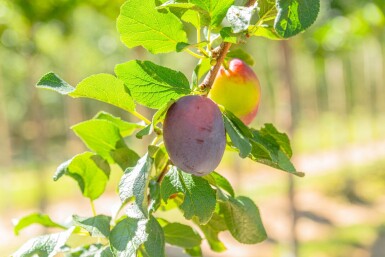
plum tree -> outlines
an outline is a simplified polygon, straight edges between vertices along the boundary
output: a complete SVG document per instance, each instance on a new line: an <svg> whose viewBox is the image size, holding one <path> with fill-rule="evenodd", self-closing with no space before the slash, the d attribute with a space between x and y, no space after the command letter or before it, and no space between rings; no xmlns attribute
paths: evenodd
<svg viewBox="0 0 385 257"><path fill-rule="evenodd" d="M195 175L202 176L211 172L217 167L221 160L224 153L226 143L225 132L222 115L217 105L210 99L204 96L194 95L190 95L181 98L171 106L167 112L163 129L165 146L169 154L171 161L179 168L184 171Z"/></svg>
<svg viewBox="0 0 385 257"><path fill-rule="evenodd" d="M258 78L252 69L240 59L232 59L229 63L227 68L222 65L216 77L208 96L210 98L217 103L224 106L224 107L232 112L247 125L250 124L257 114L260 101L261 90Z"/></svg>

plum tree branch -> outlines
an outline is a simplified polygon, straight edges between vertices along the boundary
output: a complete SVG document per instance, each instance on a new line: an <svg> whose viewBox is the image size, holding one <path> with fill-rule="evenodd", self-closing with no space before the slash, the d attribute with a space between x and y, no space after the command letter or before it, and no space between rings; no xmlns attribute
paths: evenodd
<svg viewBox="0 0 385 257"><path fill-rule="evenodd" d="M227 53L231 46L231 43L227 42L223 42L220 46L212 51L215 57L215 65L211 67L203 82L199 85L199 88L207 94L211 88L213 84L217 74L227 54ZM248 0L246 4L244 5L247 7L254 5L256 2L256 0Z"/></svg>

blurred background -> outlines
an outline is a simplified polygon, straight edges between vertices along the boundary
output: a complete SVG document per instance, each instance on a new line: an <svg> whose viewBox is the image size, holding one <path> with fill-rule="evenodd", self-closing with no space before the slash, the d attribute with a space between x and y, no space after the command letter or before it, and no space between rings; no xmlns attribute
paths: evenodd
<svg viewBox="0 0 385 257"><path fill-rule="evenodd" d="M385 10L385 0L322 0L321 13L316 23L305 33L285 42L271 41L260 38L251 39L245 46L255 60L254 68L262 84L262 101L259 113L252 126L259 129L264 123L272 123L290 135L297 169L306 172L305 178L298 178L247 160L240 160L235 154L227 154L217 170L234 183L237 193L251 197L259 207L270 239L261 244L249 246L238 244L225 232L220 235L229 250L220 254L212 253L205 244L205 256L220 257L234 256L247 257L295 257L381 257L385 256ZM50 91L38 90L33 86L43 74L53 70L73 86L89 75L97 73L113 73L114 65L133 59L147 59L183 72L189 77L197 60L185 53L152 56L141 48L127 49L120 41L114 25L122 0L0 0L0 256L8 256L31 237L44 232L40 227L34 226L22 231L18 237L13 234L12 220L34 212L48 213L56 221L63 221L73 213L91 215L87 200L83 200L76 184L68 179L53 182L52 175L59 164L86 149L71 131L70 126L92 117L101 109L128 120L136 121L133 117L118 109L92 100L72 99ZM119 201L115 193L115 187L121 173L114 171L108 188L109 193L96 201L97 211L109 214L109 207ZM146 147L140 142L134 140L131 147L143 153ZM184 256L174 248L168 248L169 256Z"/></svg>

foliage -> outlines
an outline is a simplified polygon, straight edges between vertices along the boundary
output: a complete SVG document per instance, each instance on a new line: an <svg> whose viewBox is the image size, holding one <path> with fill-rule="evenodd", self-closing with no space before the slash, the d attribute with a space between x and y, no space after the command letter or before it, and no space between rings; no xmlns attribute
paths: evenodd
<svg viewBox="0 0 385 257"><path fill-rule="evenodd" d="M172 52L185 52L200 59L194 72L191 84L184 74L148 61L134 60L115 66L115 75L99 74L88 77L74 87L52 72L44 75L36 87L49 89L73 97L89 98L114 105L141 119L141 123L130 123L103 111L92 119L75 125L71 128L91 151L82 153L61 164L54 175L55 181L66 175L76 181L84 197L89 197L94 217L81 217L74 215L70 224L62 225L41 214L30 215L20 220L15 227L16 233L31 224L38 224L49 227L62 228L62 232L42 236L30 240L12 256L53 256L60 252L68 256L135 256L154 257L165 256L165 243L181 247L192 256L202 256L201 245L203 233L213 251L221 252L226 249L217 236L222 231L229 230L235 239L242 243L251 244L267 239L258 208L249 197L236 196L228 180L216 172L200 177L185 173L172 164L162 141L162 123L169 106L180 97L192 94L206 94L210 87L206 88L199 83L206 72L211 70L205 77L215 76L214 71L223 60L231 43L241 43L249 36L261 36L276 40L289 38L308 28L316 19L319 9L319 0L312 0L310 5L304 1L274 1L268 0L250 1L244 6L233 0L219 1L182 0L156 1L128 0L122 6L117 22L117 28L124 44L129 47L141 46L154 54ZM299 176L304 175L297 171L290 160L292 152L288 138L285 134L278 132L271 123L258 130L246 126L228 110L222 110L227 136L227 150L239 152L240 158L247 158ZM103 194L110 175L110 165L118 164L123 172L118 188L121 204L119 211L114 217L97 214L92 202ZM155 212L178 208L186 218L198 225L193 227L157 218ZM124 139L135 134L138 139L147 136L155 137L142 158L132 149L128 147ZM71 240L80 237L93 238L95 243L72 249ZM192 24L197 29L197 42L188 42L185 30L186 23ZM137 104L157 110L151 120L136 111ZM231 52L231 58L245 58L248 63L251 58L245 53L239 50ZM205 31L205 39L201 38L201 30Z"/></svg>

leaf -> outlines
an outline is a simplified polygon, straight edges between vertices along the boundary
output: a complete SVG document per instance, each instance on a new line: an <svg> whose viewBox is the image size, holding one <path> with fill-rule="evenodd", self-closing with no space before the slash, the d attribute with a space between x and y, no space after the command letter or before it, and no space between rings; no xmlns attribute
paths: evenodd
<svg viewBox="0 0 385 257"><path fill-rule="evenodd" d="M145 128L143 127L145 126L137 123L133 123L122 120L120 117L116 117L109 113L102 111L98 113L97 113L93 119L104 120L112 122L115 125L119 128L120 133L122 137L126 137L132 135L136 130Z"/></svg>
<svg viewBox="0 0 385 257"><path fill-rule="evenodd" d="M274 23L277 17L278 13L276 4L276 0L261 0L257 2L259 10L259 19L257 23L253 23L249 28L249 35L258 36L264 37L273 40L280 40L283 38L279 35L278 35L274 27Z"/></svg>
<svg viewBox="0 0 385 257"><path fill-rule="evenodd" d="M260 134L262 134L266 137L272 137L280 147L280 148L290 159L292 156L292 151L289 138L288 138L287 134L279 132L274 126L273 124L269 123L265 124L264 123L264 127L260 129Z"/></svg>
<svg viewBox="0 0 385 257"><path fill-rule="evenodd" d="M73 232L74 228L71 228L66 231L47 235L40 236L29 240L23 245L13 254L12 253L12 257L31 257L35 256L44 257L52 257L56 256L56 254L60 252L61 247L63 247Z"/></svg>
<svg viewBox="0 0 385 257"><path fill-rule="evenodd" d="M149 61L142 61L134 60L115 66L115 72L120 79L123 80L125 84L129 89L134 100L143 105L152 108L158 109L173 99L175 100L180 97L190 93L189 82L183 73L175 71L165 67L157 65Z"/></svg>
<svg viewBox="0 0 385 257"><path fill-rule="evenodd" d="M168 110L175 101L176 100L171 100L161 107L155 112L153 116L152 121L153 126L156 126L159 122L163 122L167 113Z"/></svg>
<svg viewBox="0 0 385 257"><path fill-rule="evenodd" d="M247 31L250 25L253 24L254 20L256 20L256 16L258 16L258 14L256 6L247 7L239 6L231 6L228 11L226 16L228 21L229 21L233 33L238 33L242 32Z"/></svg>
<svg viewBox="0 0 385 257"><path fill-rule="evenodd" d="M172 195L180 192L185 195L183 202L180 207L184 212L184 217L187 219L192 219L195 215L198 219L200 224L204 224L209 221L215 208L216 200L216 195L214 191L206 180L200 177L194 176L181 171L173 166L166 175L161 185L161 195L163 200L167 202L167 199Z"/></svg>
<svg viewBox="0 0 385 257"><path fill-rule="evenodd" d="M79 138L86 144L88 148L101 156L105 159L110 163L116 163L120 165L122 169L135 165L139 157L137 153L127 147L120 133L120 129L113 123L107 120L99 119L92 119L77 124L71 127L72 129Z"/></svg>
<svg viewBox="0 0 385 257"><path fill-rule="evenodd" d="M45 227L66 229L67 228L63 226L51 220L51 219L48 215L44 214L36 213L34 213L29 215L25 216L18 220L13 221L14 223L14 231L15 235L18 235L20 231L29 226L35 224L39 224Z"/></svg>
<svg viewBox="0 0 385 257"><path fill-rule="evenodd" d="M187 42L187 37L180 20L172 13L163 11L161 12L156 10L155 1L127 0L122 6L117 22L117 27L123 43L130 48L138 46L142 46L154 54L175 51L176 49L176 45L180 42Z"/></svg>
<svg viewBox="0 0 385 257"><path fill-rule="evenodd" d="M273 27L262 25L258 26L255 26L251 29L252 33L250 33L254 36L258 36L267 38L271 40L280 40L282 39L277 33Z"/></svg>
<svg viewBox="0 0 385 257"><path fill-rule="evenodd" d="M43 88L53 90L61 94L66 95L74 91L74 87L73 87L66 82L53 72L48 72L50 73L45 74L39 81L36 86L40 88Z"/></svg>
<svg viewBox="0 0 385 257"><path fill-rule="evenodd" d="M202 239L197 232L192 229L191 227L183 224L177 223L168 223L167 225L163 227L166 242L172 245L178 246L184 248L192 248L200 245L202 240Z"/></svg>
<svg viewBox="0 0 385 257"><path fill-rule="evenodd" d="M225 111L223 114L224 122L226 131L230 138L233 145L238 149L239 149L239 153L240 157L245 158L249 155L252 149L251 143L249 141L249 137L251 137L251 135L248 129L244 124L243 122L238 119L235 115L228 111Z"/></svg>
<svg viewBox="0 0 385 257"><path fill-rule="evenodd" d="M208 41L203 41L199 42L195 44L182 43L178 43L176 51L179 52L181 52L187 49L192 48L197 48L202 47L202 48L206 46L208 43Z"/></svg>
<svg viewBox="0 0 385 257"><path fill-rule="evenodd" d="M69 176L76 180L84 196L93 200L97 199L104 191L109 178L110 169L107 162L99 156L94 154L90 152L87 152L77 155L70 160L60 165L54 176L54 180L58 179L64 174Z"/></svg>
<svg viewBox="0 0 385 257"><path fill-rule="evenodd" d="M153 163L153 159L149 157L146 153L137 163L135 167L127 169L121 179L118 187L119 189L119 195L122 202L124 202L130 198L135 197L135 202L137 206L144 216L144 217L148 217L148 213L147 209L148 205L147 192L149 177Z"/></svg>
<svg viewBox="0 0 385 257"><path fill-rule="evenodd" d="M116 225L112 230L109 237L110 244L112 252L115 257L136 257L136 251L140 245L147 241L149 235L146 230L147 219L136 219L127 217L122 220L116 224Z"/></svg>
<svg viewBox="0 0 385 257"><path fill-rule="evenodd" d="M235 48L237 49L232 49L227 53L226 57L231 58L237 58L242 60L246 63L251 66L254 65L255 62L252 56L248 53L242 49L240 48Z"/></svg>
<svg viewBox="0 0 385 257"><path fill-rule="evenodd" d="M261 129L261 131L253 130L252 129L253 137L250 141L252 145L252 150L249 156L251 159L256 161L270 166L293 174L301 177L305 174L297 171L291 162L289 156L281 149L286 149L285 151L291 151L290 145L286 145L290 142L284 140L288 140L288 138L284 139L285 136L277 134L275 135L281 140L279 144L276 139L272 136L268 133L266 129Z"/></svg>
<svg viewBox="0 0 385 257"><path fill-rule="evenodd" d="M189 2L194 4L199 7L208 12L211 19L210 24L210 25L215 27L220 25L220 24L225 16L227 11L234 2L234 0L209 0L211 1L203 0L189 0Z"/></svg>
<svg viewBox="0 0 385 257"><path fill-rule="evenodd" d="M137 137L135 138L141 139L145 136L150 135L153 131L153 125L152 123L148 125L141 130L135 135Z"/></svg>
<svg viewBox="0 0 385 257"><path fill-rule="evenodd" d="M97 100L114 105L128 111L133 111L135 108L134 102L124 86L123 82L112 75L108 74L99 74L90 76L79 83L76 88L73 87L61 79L54 73L48 73L42 77L36 86L39 88L43 88L50 89L62 94L76 98L80 97L89 98Z"/></svg>
<svg viewBox="0 0 385 257"><path fill-rule="evenodd" d="M122 81L118 79L114 76L110 74L96 74L98 75L93 75L85 79L78 84L74 92L71 92L69 95L73 97L86 97L98 100L107 103L114 105L128 111L133 111L135 108L132 98L126 90Z"/></svg>
<svg viewBox="0 0 385 257"><path fill-rule="evenodd" d="M179 8L190 9L195 7L195 4L184 2L179 2L176 0L170 0L157 7L157 9L170 8L170 7Z"/></svg>
<svg viewBox="0 0 385 257"><path fill-rule="evenodd" d="M258 208L253 202L252 200L246 197L240 196L236 198L229 197L227 201L221 204L221 210L223 213L227 227L234 238L241 243L249 244L253 244L264 241L267 237L265 230L262 223Z"/></svg>
<svg viewBox="0 0 385 257"><path fill-rule="evenodd" d="M144 244L144 250L148 257L165 257L165 236L162 228L158 222L154 217L151 217L146 227L146 232L148 235L147 241Z"/></svg>
<svg viewBox="0 0 385 257"><path fill-rule="evenodd" d="M69 249L67 250L69 251L64 251L64 256L77 257L113 257L112 253L109 247L110 246L105 246L102 244L91 244L93 245L85 246L78 248L72 249L67 246L66 246L65 250Z"/></svg>
<svg viewBox="0 0 385 257"><path fill-rule="evenodd" d="M218 173L214 171L207 175L203 177L205 179L211 184L216 187L219 188L226 190L230 195L234 197L234 191L229 181L224 177Z"/></svg>
<svg viewBox="0 0 385 257"><path fill-rule="evenodd" d="M185 249L185 252L189 255L193 257L200 257L204 256L202 254L201 246L197 246L193 248Z"/></svg>
<svg viewBox="0 0 385 257"><path fill-rule="evenodd" d="M208 223L204 225L198 225L201 229L205 236L205 238L208 242L211 249L216 252L222 252L226 250L226 248L224 244L219 240L218 235L221 231L226 231L227 227L224 218L218 214L214 212L213 216L212 217Z"/></svg>
<svg viewBox="0 0 385 257"><path fill-rule="evenodd" d="M200 59L197 65L194 69L194 70L192 78L193 84L194 86L198 86L200 80L210 69L211 67L210 58Z"/></svg>
<svg viewBox="0 0 385 257"><path fill-rule="evenodd" d="M228 42L233 44L237 44L238 42L238 36L232 32L232 31L231 27L223 27L225 28L221 29L220 34L224 42Z"/></svg>
<svg viewBox="0 0 385 257"><path fill-rule="evenodd" d="M274 27L279 35L284 38L288 38L293 36L305 30L312 25L315 21L318 15L320 8L320 0L277 0L276 2L277 4L278 14L275 20Z"/></svg>
<svg viewBox="0 0 385 257"><path fill-rule="evenodd" d="M104 237L108 238L110 233L110 227L111 217L109 216L103 215L99 215L92 217L82 217L75 215L73 215L73 219L74 225L76 225L81 227L86 230L94 237Z"/></svg>

